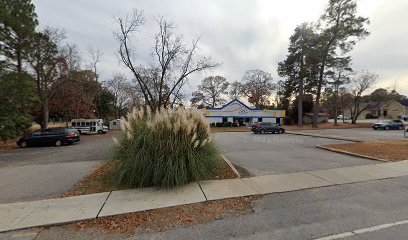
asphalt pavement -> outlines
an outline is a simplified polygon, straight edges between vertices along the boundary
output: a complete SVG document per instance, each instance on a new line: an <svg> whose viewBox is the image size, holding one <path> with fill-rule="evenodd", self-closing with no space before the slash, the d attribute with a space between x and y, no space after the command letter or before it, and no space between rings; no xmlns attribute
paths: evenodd
<svg viewBox="0 0 408 240"><path fill-rule="evenodd" d="M332 136L342 138L348 138L363 141L389 140L399 140L404 139L404 131L400 130L376 130L369 128L356 128L352 129L326 129L304 130L297 131L295 132L317 135L328 136Z"/></svg>
<svg viewBox="0 0 408 240"><path fill-rule="evenodd" d="M379 163L377 161L335 153L316 148L316 145L344 143L351 143L346 141L295 135L287 134L267 134L261 135L248 132L237 132L233 133L216 133L216 142L221 151L233 164L244 168L252 175L262 175L287 173L326 169L364 165Z"/></svg>
<svg viewBox="0 0 408 240"><path fill-rule="evenodd" d="M313 239L354 230L408 219L408 207L407 203L408 195L407 189L408 185L408 177L352 184L278 194L271 194L256 202L253 206L253 213L241 216L231 217L205 224L198 225L191 227L175 229L168 232L144 235L142 239L267 239ZM381 239L406 240L408 235L408 228L406 224L405 226L386 229L360 235L344 239ZM383 239L379 236L388 236ZM140 239L137 237L129 239Z"/></svg>
<svg viewBox="0 0 408 240"><path fill-rule="evenodd" d="M82 135L79 143L72 145L57 147L52 147L15 148L0 151L0 203L8 203L51 198L61 194L65 192L86 175L95 167L104 160L112 159L113 155L112 146L112 136L120 133L117 132L113 132L103 135Z"/></svg>

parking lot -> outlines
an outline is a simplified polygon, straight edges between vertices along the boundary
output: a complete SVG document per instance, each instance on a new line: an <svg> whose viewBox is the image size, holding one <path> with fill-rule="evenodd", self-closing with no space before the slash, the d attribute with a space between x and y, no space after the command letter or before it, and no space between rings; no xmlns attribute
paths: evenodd
<svg viewBox="0 0 408 240"><path fill-rule="evenodd" d="M347 141L337 140L307 136L303 136L288 134L279 135L275 134L256 135L248 132L242 132L238 133L216 133L216 142L222 152L233 164L244 168L252 175L278 174L314 170L318 170L372 164L379 163L377 161L335 153L316 148L316 145L343 143L350 143ZM401 139L401 131L376 131L369 129L357 129L335 130L330 129L326 130L319 130L301 131L304 132L310 132L314 134L329 135L336 135L346 137L352 136L356 138L387 139Z"/></svg>
<svg viewBox="0 0 408 240"><path fill-rule="evenodd" d="M57 147L53 147L17 148L9 149L0 151L0 203L4 203L35 200L54 197L63 193L73 186L74 184L85 176L96 166L103 160L110 159L113 157L112 148L112 135L118 134L118 132L112 132L105 135L82 135L79 143L72 145Z"/></svg>
<svg viewBox="0 0 408 240"><path fill-rule="evenodd" d="M383 140L399 140L404 139L404 131L398 130L374 130L370 128L356 128L352 129L335 129L313 130L307 130L297 131L295 132L315 134L344 138L347 138L364 141Z"/></svg>

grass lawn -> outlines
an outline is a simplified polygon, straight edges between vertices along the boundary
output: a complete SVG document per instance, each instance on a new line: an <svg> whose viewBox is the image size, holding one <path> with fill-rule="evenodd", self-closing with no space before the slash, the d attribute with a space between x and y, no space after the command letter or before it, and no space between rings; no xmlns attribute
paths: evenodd
<svg viewBox="0 0 408 240"><path fill-rule="evenodd" d="M382 141L364 142L356 143L340 144L336 144L322 145L332 149L346 151L350 153L359 154L382 159L395 162L396 161L408 160L408 140L395 140L391 141Z"/></svg>

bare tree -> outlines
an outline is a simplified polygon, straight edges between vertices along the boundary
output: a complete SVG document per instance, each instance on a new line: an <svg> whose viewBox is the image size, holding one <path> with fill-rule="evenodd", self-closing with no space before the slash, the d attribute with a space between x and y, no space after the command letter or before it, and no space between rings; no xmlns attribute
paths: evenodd
<svg viewBox="0 0 408 240"><path fill-rule="evenodd" d="M42 129L48 128L49 114L49 99L51 95L51 87L56 81L66 70L67 65L64 57L59 49L60 43L64 37L64 33L57 29L46 28L41 32L36 33L33 42L33 47L29 54L29 61L31 66L34 71L36 85L42 108L42 115L40 124ZM65 67L60 67L62 65Z"/></svg>
<svg viewBox="0 0 408 240"><path fill-rule="evenodd" d="M202 80L202 84L198 86L198 90L192 93L193 98L191 100L192 105L201 104L214 108L217 104L218 105L225 103L224 95L227 95L227 89L229 84L225 78L221 76L209 76Z"/></svg>
<svg viewBox="0 0 408 240"><path fill-rule="evenodd" d="M242 90L243 94L248 97L248 101L253 104L258 108L263 105L269 105L269 98L273 92L271 91L275 89L275 86L272 81L272 77L270 73L263 71L259 69L253 70L247 70L243 77L243 85Z"/></svg>
<svg viewBox="0 0 408 240"><path fill-rule="evenodd" d="M65 59L67 67L68 74L71 72L78 70L81 68L81 59L79 50L77 45L75 44L67 44L63 47L62 52L62 53Z"/></svg>
<svg viewBox="0 0 408 240"><path fill-rule="evenodd" d="M230 84L230 91L228 93L230 97L230 98L235 99L236 99L242 96L242 87L243 87L241 83L237 81L235 81Z"/></svg>
<svg viewBox="0 0 408 240"><path fill-rule="evenodd" d="M194 73L217 67L219 64L212 61L210 57L200 56L197 53L199 38L193 40L191 45L186 44L182 41L182 37L175 34L175 24L162 18L156 19L159 28L158 33L155 34L151 65L149 66L135 66L137 56L135 50L132 46L132 41L135 34L144 24L145 20L142 12L137 10L133 10L132 14L124 18L117 18L116 20L119 26L119 31L114 35L119 43L119 56L124 65L132 72L140 88L145 100L145 103L150 106L153 110L163 107L170 106L174 101L175 92L179 91L190 75Z"/></svg>
<svg viewBox="0 0 408 240"><path fill-rule="evenodd" d="M127 103L132 100L131 97L129 89L131 88L131 86L126 77L123 73L114 73L112 77L109 81L105 82L108 88L114 96L115 114L115 118L119 118L122 117L122 112Z"/></svg>
<svg viewBox="0 0 408 240"><path fill-rule="evenodd" d="M90 47L89 47L87 51L91 58L88 64L87 63L87 68L91 69L94 73L96 77L96 80L98 80L99 76L97 69L97 66L101 59L101 58L103 55L102 51L98 48L97 49Z"/></svg>
<svg viewBox="0 0 408 240"><path fill-rule="evenodd" d="M352 101L349 107L349 108L351 115L352 120L352 124L356 123L357 120L360 114L369 107L370 107L370 103L366 103L365 106L361 106L363 94L367 91L376 83L378 76L377 74L366 71L363 71L354 78L351 81L352 86L351 91L352 97Z"/></svg>

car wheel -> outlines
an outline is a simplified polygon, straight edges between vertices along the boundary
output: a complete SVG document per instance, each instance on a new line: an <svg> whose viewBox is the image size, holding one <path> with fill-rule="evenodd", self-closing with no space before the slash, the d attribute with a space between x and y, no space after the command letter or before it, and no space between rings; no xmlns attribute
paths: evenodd
<svg viewBox="0 0 408 240"><path fill-rule="evenodd" d="M61 140L56 140L55 142L55 146L58 147L62 146L62 144L63 144Z"/></svg>
<svg viewBox="0 0 408 240"><path fill-rule="evenodd" d="M103 134L103 131L102 130L98 130L97 134L98 133L99 134Z"/></svg>
<svg viewBox="0 0 408 240"><path fill-rule="evenodd" d="M281 129L279 129L278 132L279 134L283 134L285 132Z"/></svg>
<svg viewBox="0 0 408 240"><path fill-rule="evenodd" d="M27 146L27 142L26 141L22 141L20 144L21 149L22 148L26 148Z"/></svg>
<svg viewBox="0 0 408 240"><path fill-rule="evenodd" d="M383 129L388 130L390 129L390 128L388 126Z"/></svg>
<svg viewBox="0 0 408 240"><path fill-rule="evenodd" d="M264 134L265 132L265 130L263 128L261 131L260 129L260 134Z"/></svg>

